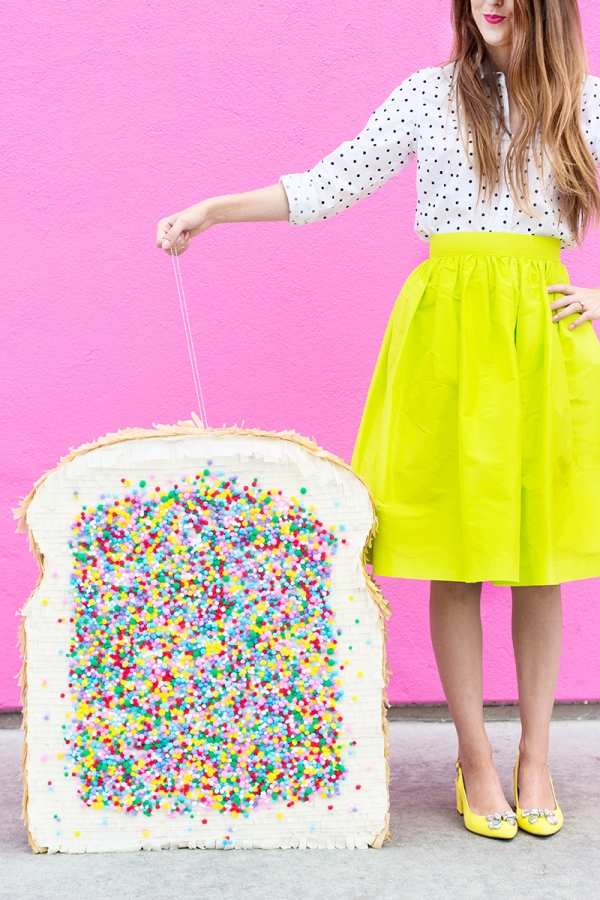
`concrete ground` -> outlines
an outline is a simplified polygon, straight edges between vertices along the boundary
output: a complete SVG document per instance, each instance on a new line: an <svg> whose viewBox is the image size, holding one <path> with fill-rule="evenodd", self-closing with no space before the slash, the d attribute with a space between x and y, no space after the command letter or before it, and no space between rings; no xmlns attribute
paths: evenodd
<svg viewBox="0 0 600 900"><path fill-rule="evenodd" d="M522 832L511 842L486 839L467 832L455 810L453 790L455 739L451 723L391 722L391 828L394 840L381 851L204 851L178 850L147 853L92 855L31 855L20 816L21 800L18 773L22 733L15 730L0 731L0 897L15 900L214 900L393 900L477 900L492 898L519 900L594 900L600 896L600 721L553 721L551 767L557 795L566 816L563 830L551 838L537 838ZM518 737L517 722L488 722L499 771L511 798L511 774Z"/></svg>

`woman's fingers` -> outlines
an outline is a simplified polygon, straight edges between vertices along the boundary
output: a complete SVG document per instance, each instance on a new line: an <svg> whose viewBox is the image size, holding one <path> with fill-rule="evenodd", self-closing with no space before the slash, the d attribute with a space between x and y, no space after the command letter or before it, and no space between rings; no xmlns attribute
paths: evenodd
<svg viewBox="0 0 600 900"><path fill-rule="evenodd" d="M184 219L177 217L169 230L165 234L161 245L163 250L168 250L177 246L178 239L186 227L186 223Z"/></svg>
<svg viewBox="0 0 600 900"><path fill-rule="evenodd" d="M556 310L574 303L579 306L579 299L575 297L579 293L580 289L572 285L560 284L553 285L548 288L548 293L558 293L563 294L563 296L551 302L550 305L551 310Z"/></svg>
<svg viewBox="0 0 600 900"><path fill-rule="evenodd" d="M550 307L553 311L573 302L572 298L577 290L574 286L566 284L556 284L548 287L548 294L562 294L565 295L551 302Z"/></svg>
<svg viewBox="0 0 600 900"><path fill-rule="evenodd" d="M169 253L174 252L184 252L193 237L209 228L213 223L207 213L208 207L206 200L201 202L171 216L161 219L158 224L156 242L157 246Z"/></svg>
<svg viewBox="0 0 600 900"><path fill-rule="evenodd" d="M565 295L550 303L550 307L553 312L552 321L556 322L568 316L578 315L568 326L571 331L586 322L600 319L600 288L596 289L583 288L566 284L556 284L548 287L548 294L559 293Z"/></svg>
<svg viewBox="0 0 600 900"><path fill-rule="evenodd" d="M171 229L174 218L164 218L159 221L157 227L156 246L160 248L161 247L167 233Z"/></svg>
<svg viewBox="0 0 600 900"><path fill-rule="evenodd" d="M177 214L163 219L158 223L156 244L161 248L166 240L172 244L184 227L184 223L179 220L179 214Z"/></svg>
<svg viewBox="0 0 600 900"><path fill-rule="evenodd" d="M558 312L553 315L552 320L554 322L558 321L575 313L582 313L583 308L580 302L576 301L577 302L569 302L568 305L563 308Z"/></svg>
<svg viewBox="0 0 600 900"><path fill-rule="evenodd" d="M178 213L170 217L165 218L159 221L157 229L156 245L166 251L177 245L178 239L180 246L184 241L189 240L188 224L184 216ZM180 237L185 231L185 238Z"/></svg>
<svg viewBox="0 0 600 900"><path fill-rule="evenodd" d="M556 293L571 294L575 292L578 288L572 285L568 284L553 284L547 288L548 293Z"/></svg>
<svg viewBox="0 0 600 900"><path fill-rule="evenodd" d="M572 330L585 322L593 320L593 315L587 311L584 311L571 323L568 325L568 329Z"/></svg>
<svg viewBox="0 0 600 900"><path fill-rule="evenodd" d="M180 255L188 249L190 242L190 237L189 232L183 232L173 244L166 248L166 252L173 254Z"/></svg>

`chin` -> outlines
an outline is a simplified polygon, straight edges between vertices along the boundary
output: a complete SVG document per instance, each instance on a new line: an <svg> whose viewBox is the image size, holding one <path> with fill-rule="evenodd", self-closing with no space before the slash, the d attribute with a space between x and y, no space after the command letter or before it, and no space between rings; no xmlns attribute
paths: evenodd
<svg viewBox="0 0 600 900"><path fill-rule="evenodd" d="M481 28L481 33L485 43L493 47L497 47L507 45L510 41L510 31L508 30L501 32L487 28L485 29Z"/></svg>

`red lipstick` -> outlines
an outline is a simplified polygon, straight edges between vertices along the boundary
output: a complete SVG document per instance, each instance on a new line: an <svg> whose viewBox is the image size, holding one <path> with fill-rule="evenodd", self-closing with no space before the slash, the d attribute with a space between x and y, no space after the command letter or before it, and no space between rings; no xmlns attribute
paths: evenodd
<svg viewBox="0 0 600 900"><path fill-rule="evenodd" d="M506 17L501 16L497 15L488 14L484 15L484 19L490 24L499 24L505 21Z"/></svg>

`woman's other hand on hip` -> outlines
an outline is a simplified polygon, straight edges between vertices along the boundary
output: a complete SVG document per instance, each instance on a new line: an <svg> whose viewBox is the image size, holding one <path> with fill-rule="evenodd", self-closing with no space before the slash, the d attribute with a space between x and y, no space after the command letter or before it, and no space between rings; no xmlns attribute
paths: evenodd
<svg viewBox="0 0 600 900"><path fill-rule="evenodd" d="M551 302L550 307L553 312L552 321L556 322L572 314L579 314L577 319L569 324L568 328L572 330L585 322L600 319L600 288L596 289L583 288L568 284L553 284L547 288L549 294L562 294L563 296Z"/></svg>

